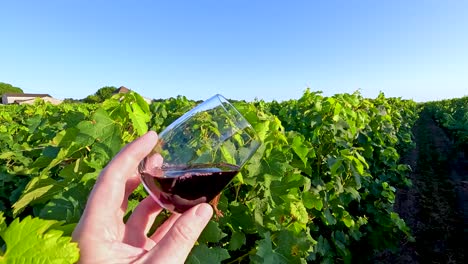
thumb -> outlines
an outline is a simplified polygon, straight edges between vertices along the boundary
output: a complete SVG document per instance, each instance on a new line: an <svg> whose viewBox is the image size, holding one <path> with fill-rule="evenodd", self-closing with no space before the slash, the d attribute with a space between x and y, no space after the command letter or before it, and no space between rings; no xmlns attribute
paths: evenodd
<svg viewBox="0 0 468 264"><path fill-rule="evenodd" d="M184 263L194 244L205 227L207 225L213 214L213 210L211 206L205 202L192 208L180 216L170 229L154 248L149 251L145 257L145 259L151 263L158 261L157 263Z"/></svg>

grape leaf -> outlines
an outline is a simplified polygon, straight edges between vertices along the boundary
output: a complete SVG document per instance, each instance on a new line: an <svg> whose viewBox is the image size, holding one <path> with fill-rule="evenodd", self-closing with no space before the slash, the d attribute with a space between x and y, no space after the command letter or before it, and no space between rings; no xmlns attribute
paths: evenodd
<svg viewBox="0 0 468 264"><path fill-rule="evenodd" d="M307 162L307 155L309 151L309 149L305 144L303 138L302 138L299 136L295 136L291 145L291 147L295 153L299 156L299 157L303 162L305 166Z"/></svg>
<svg viewBox="0 0 468 264"><path fill-rule="evenodd" d="M263 171L261 172L264 173L282 176L287 170L291 168L291 165L289 165L290 159L291 161L291 156L292 154L288 152L283 152L283 150L281 150L274 148L276 149L273 149L268 157L264 157L261 162Z"/></svg>
<svg viewBox="0 0 468 264"><path fill-rule="evenodd" d="M54 144L60 147L66 147L71 145L72 144L77 144L80 146L84 146L88 145L92 143L92 141L87 140L83 142L78 142L77 140L77 136L80 130L74 127L70 127L65 130L58 133L56 135L52 140L52 144ZM85 124L85 121L81 122ZM84 139L86 138L81 138Z"/></svg>
<svg viewBox="0 0 468 264"><path fill-rule="evenodd" d="M256 256L260 257L259 261L257 257L253 259L257 259L257 262L264 263L272 263L270 264L279 263L286 263L290 262L283 256L279 254L274 250L273 249L269 231L263 235L265 238L259 241L258 242L257 251Z"/></svg>
<svg viewBox="0 0 468 264"><path fill-rule="evenodd" d="M344 210L343 215L341 219L345 225L349 228L353 227L355 224L355 223L351 215L346 211L345 212Z"/></svg>
<svg viewBox="0 0 468 264"><path fill-rule="evenodd" d="M303 257L307 257L312 250L312 246L316 243L311 237L311 236L303 232L299 236L290 231L283 230L278 233L277 251L284 256L288 258L292 258L291 262L301 263L300 262L299 258Z"/></svg>
<svg viewBox="0 0 468 264"><path fill-rule="evenodd" d="M262 122L256 122L258 123L254 124L255 128L255 132L256 131L258 136L261 141L264 141L266 137L267 133L269 129L270 121L268 120L266 120Z"/></svg>
<svg viewBox="0 0 468 264"><path fill-rule="evenodd" d="M7 225L5 221L5 216L4 218L3 213L4 212L0 211L0 234L2 234L7 227Z"/></svg>
<svg viewBox="0 0 468 264"><path fill-rule="evenodd" d="M328 225L335 225L337 221L336 220L335 218L328 208L323 212L322 216L322 220L323 218L325 224Z"/></svg>
<svg viewBox="0 0 468 264"><path fill-rule="evenodd" d="M138 135L140 136L147 132L148 128L147 123L149 120L149 116L142 110L138 104L132 103L131 106L127 105L127 111L132 122L133 126L137 132Z"/></svg>
<svg viewBox="0 0 468 264"><path fill-rule="evenodd" d="M92 116L92 121L84 121L79 123L77 127L79 129L79 133L77 136L77 140L85 142L86 141L88 136L100 143L100 148L108 158L111 158L117 154L120 150L122 145L121 132L120 128L113 119L111 119L106 111L102 109L98 109ZM86 139L80 139L84 137Z"/></svg>
<svg viewBox="0 0 468 264"><path fill-rule="evenodd" d="M43 202L48 200L55 195L63 191L63 188L67 187L68 182L59 182L44 175L42 176L31 179L23 193L20 198L13 205L13 215L16 216L26 208L26 206L36 203Z"/></svg>
<svg viewBox="0 0 468 264"><path fill-rule="evenodd" d="M198 242L202 243L211 242L219 242L222 238L226 236L226 234L222 232L223 231L219 228L218 223L211 220L207 225L201 234L198 240Z"/></svg>
<svg viewBox="0 0 468 264"><path fill-rule="evenodd" d="M285 175L282 177L275 177L277 178L281 178L281 181L275 180L276 181L271 181L270 187L271 193L273 196L273 198L278 198L289 193L294 193L299 190L299 188L303 186L304 184L304 180L302 176L298 174L294 174L290 175ZM265 174L265 181L266 183L267 179L268 174Z"/></svg>
<svg viewBox="0 0 468 264"><path fill-rule="evenodd" d="M248 180L253 180L257 178L253 177L261 173L261 160L263 157L264 152L265 152L266 147L265 143L258 148L256 152L250 159L246 165L248 171L249 171L248 175L250 176Z"/></svg>
<svg viewBox="0 0 468 264"><path fill-rule="evenodd" d="M304 205L307 209L311 209L314 208L320 211L322 208L323 207L323 203L319 195L316 195L311 192L304 192L302 197Z"/></svg>
<svg viewBox="0 0 468 264"><path fill-rule="evenodd" d="M42 209L39 214L39 217L46 219L64 220L68 223L77 223L79 220L86 204L87 199L89 191L83 185L79 184L78 185L74 185L64 188L64 191L54 196Z"/></svg>
<svg viewBox="0 0 468 264"><path fill-rule="evenodd" d="M232 235L229 244L229 250L234 251L240 249L246 242L246 237L244 233L240 231L235 231Z"/></svg>
<svg viewBox="0 0 468 264"><path fill-rule="evenodd" d="M248 207L244 205L240 204L233 204L235 203L231 204L229 208L231 213L230 219L230 223L234 229L238 230L242 229L245 233L249 233L256 232L255 227L255 223L253 218Z"/></svg>
<svg viewBox="0 0 468 264"><path fill-rule="evenodd" d="M304 228L308 221L308 215L303 203L301 202L292 202L290 205L290 212L291 214L299 223L304 225Z"/></svg>
<svg viewBox="0 0 468 264"><path fill-rule="evenodd" d="M49 220L44 220L37 218L32 218L29 216L20 221L17 217L6 229L4 224L0 224L0 234L6 245L6 250L0 258L0 263L74 263L78 261L79 255L79 250L77 244L71 242L71 238L62 236L63 232L53 229L54 225L59 225L57 221Z"/></svg>
<svg viewBox="0 0 468 264"><path fill-rule="evenodd" d="M144 113L149 113L150 111L149 105L148 104L142 96L137 93L133 92L131 92L130 95L131 95L135 98L134 99L138 105Z"/></svg>
<svg viewBox="0 0 468 264"><path fill-rule="evenodd" d="M330 253L331 247L327 239L320 235L318 239L318 241L316 245L316 250L320 255L325 256Z"/></svg>
<svg viewBox="0 0 468 264"><path fill-rule="evenodd" d="M209 264L221 263L221 261L228 259L230 256L227 250L222 248L217 247L209 248L205 245L196 245L192 250L189 256L186 261L186 264L200 264L211 263Z"/></svg>

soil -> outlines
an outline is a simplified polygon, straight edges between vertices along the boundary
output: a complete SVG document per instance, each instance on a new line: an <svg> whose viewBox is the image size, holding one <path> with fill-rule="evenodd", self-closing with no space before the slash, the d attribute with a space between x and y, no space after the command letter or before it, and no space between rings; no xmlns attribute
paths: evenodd
<svg viewBox="0 0 468 264"><path fill-rule="evenodd" d="M378 262L383 263L466 263L465 257L468 253L468 163L465 150L456 145L446 132L440 128L428 113L422 112L413 130L416 144L416 148L406 155L402 157L402 161L412 167L410 178L412 182L412 187L398 190L394 208L405 221L412 231L416 242L401 241L400 251L394 254L388 252L381 255Z"/></svg>

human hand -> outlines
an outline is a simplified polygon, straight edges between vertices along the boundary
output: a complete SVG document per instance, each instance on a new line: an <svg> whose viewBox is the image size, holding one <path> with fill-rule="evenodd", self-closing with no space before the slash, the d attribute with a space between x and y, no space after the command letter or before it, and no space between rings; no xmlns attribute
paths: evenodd
<svg viewBox="0 0 468 264"><path fill-rule="evenodd" d="M211 206L205 203L200 204L181 214L174 214L148 238L147 234L156 217L163 209L149 196L142 201L135 209L125 224L123 218L127 208L129 196L140 183L137 167L141 160L153 149L158 138L156 132L149 132L129 144L119 152L109 164L102 170L90 195L85 209L81 218L72 235L73 240L78 242L80 250L80 263L183 263L186 259L198 237L211 218L213 213Z"/></svg>

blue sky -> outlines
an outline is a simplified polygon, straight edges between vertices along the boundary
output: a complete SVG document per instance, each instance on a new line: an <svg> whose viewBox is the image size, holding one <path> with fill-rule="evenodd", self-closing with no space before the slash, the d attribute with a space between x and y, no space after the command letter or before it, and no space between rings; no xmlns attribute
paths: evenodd
<svg viewBox="0 0 468 264"><path fill-rule="evenodd" d="M468 96L468 1L455 0L397 1L274 1L235 0L151 1L58 0L54 1L19 1L0 1L0 82L6 82L33 93L48 93L58 98L83 98L104 86L125 86L151 98L165 98L181 94L191 99L205 99L218 92L229 98L251 100L255 98L270 100L298 99L306 88L329 95L360 90L365 97L375 97L381 90L387 95L422 101Z"/></svg>

